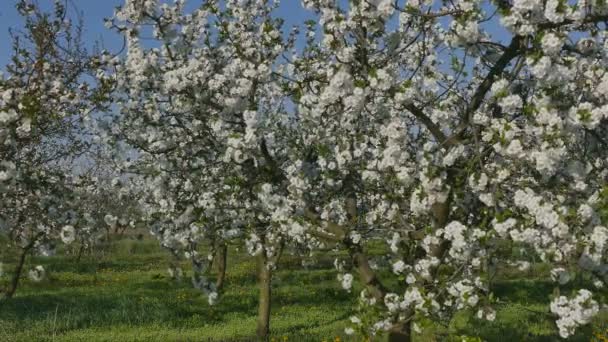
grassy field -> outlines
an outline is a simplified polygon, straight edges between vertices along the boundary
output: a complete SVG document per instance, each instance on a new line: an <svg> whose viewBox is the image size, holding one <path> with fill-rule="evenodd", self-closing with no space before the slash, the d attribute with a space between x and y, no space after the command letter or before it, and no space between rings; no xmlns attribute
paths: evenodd
<svg viewBox="0 0 608 342"><path fill-rule="evenodd" d="M232 249L230 253L226 290L219 304L213 307L185 280L180 283L169 279L166 270L171 258L152 240L141 241L127 239L114 243L111 253L83 257L78 263L74 257L59 256L32 260L30 264L43 264L49 273L44 281L35 283L24 277L15 298L0 305L0 341L222 341L227 340L254 341L257 304L257 292L254 260ZM340 289L330 259L322 260L318 265L303 270L297 257L286 254L274 279L271 329L274 341L351 341L343 332L356 296ZM437 327L436 331L416 337L417 341L461 340L462 335L477 336L486 341L557 341L554 324L544 303L553 286L540 279L523 279L511 278L498 281L494 290L498 296L514 298L516 303L499 307L496 322L486 323L474 319L470 313L459 314L447 327ZM608 316L598 317L595 324L582 330L572 341L590 341L594 333L608 331Z"/></svg>

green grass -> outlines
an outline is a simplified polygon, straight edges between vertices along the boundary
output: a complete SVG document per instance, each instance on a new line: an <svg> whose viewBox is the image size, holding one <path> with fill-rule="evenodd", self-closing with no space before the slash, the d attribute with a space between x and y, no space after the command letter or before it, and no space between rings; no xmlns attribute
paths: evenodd
<svg viewBox="0 0 608 342"><path fill-rule="evenodd" d="M257 308L257 293L254 259L232 250L230 254L226 290L217 306L209 306L204 297L185 280L180 283L167 278L166 268L171 259L153 240L124 240L116 243L108 253L84 257L78 264L73 257L60 256L32 260L30 264L43 264L49 273L47 279L37 284L24 277L16 297L0 305L0 341L159 341L254 340ZM337 335L343 340L349 340L343 333L357 297L340 289L329 259L325 259L317 266L306 270L299 266L298 257L286 255L274 279L271 330L276 341L333 341ZM548 284L540 280L506 279L496 284L495 291L499 296L515 298L516 303L499 307L496 322L482 322L473 318L470 312L459 313L447 327L437 327L423 336L417 336L416 341L431 341L456 340L461 335L478 336L487 341L554 341L558 339L552 320L545 314ZM594 327L587 327L572 340L588 341ZM597 318L600 326L608 317Z"/></svg>

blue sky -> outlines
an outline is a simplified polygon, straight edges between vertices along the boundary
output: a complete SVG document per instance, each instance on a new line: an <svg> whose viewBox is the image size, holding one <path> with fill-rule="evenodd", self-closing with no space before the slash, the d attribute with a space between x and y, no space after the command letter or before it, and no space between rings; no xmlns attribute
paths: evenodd
<svg viewBox="0 0 608 342"><path fill-rule="evenodd" d="M84 17L84 40L88 47L92 47L96 42L100 42L108 50L116 52L122 47L122 37L104 27L103 19L112 16L116 6L123 4L125 0L68 0L70 10L73 18L77 10ZM8 32L9 28L16 29L20 28L23 23L15 8L16 0L0 0L0 70L2 70L9 61L11 50L11 43ZM276 15L285 19L287 28L302 23L306 20L315 18L312 12L301 9L301 0L282 0ZM493 20L483 25L494 37L504 41L510 35ZM45 9L51 9L54 0L35 0ZM201 0L187 0L187 7L194 8L201 4ZM341 5L346 6L349 0L340 0ZM493 11L488 9L489 14Z"/></svg>
<svg viewBox="0 0 608 342"><path fill-rule="evenodd" d="M88 46L92 46L97 41L103 42L103 45L111 51L117 51L122 45L122 41L119 36L104 27L103 18L112 17L115 7L124 3L124 0L70 0L71 5L69 7L73 14L75 10L83 14L84 21L84 39ZM16 29L22 26L23 22L19 16L15 8L16 0L0 0L0 69L3 69L5 65L9 62L11 47L11 42L9 38L9 28ZM305 20L312 18L312 13L302 10L299 0L283 0L279 9L276 15L285 19L287 26L301 23ZM46 9L52 8L53 0L37 0L40 5ZM199 5L201 0L187 0L188 4L193 7Z"/></svg>
<svg viewBox="0 0 608 342"><path fill-rule="evenodd" d="M96 41L104 41L104 44L109 48L120 46L121 41L111 32L103 27L103 18L112 16L115 7L123 2L123 0L73 0L72 3L76 4L77 10L83 13L85 24L84 39L87 45L91 45ZM0 0L0 66L6 65L10 57L11 45L11 41L9 37L9 28L16 29L22 27L23 23L22 19L18 14L15 8L16 0ZM38 0L41 6L47 9L52 7L53 0ZM74 7L69 7L73 11Z"/></svg>

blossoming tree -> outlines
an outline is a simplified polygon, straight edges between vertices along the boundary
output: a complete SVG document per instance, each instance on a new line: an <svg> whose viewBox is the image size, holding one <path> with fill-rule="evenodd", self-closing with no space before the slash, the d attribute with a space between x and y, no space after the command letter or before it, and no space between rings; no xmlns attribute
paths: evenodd
<svg viewBox="0 0 608 342"><path fill-rule="evenodd" d="M86 112L89 88L82 80L82 76L88 69L90 61L80 42L79 31L69 18L63 5L57 2L52 13L45 13L28 1L19 1L16 7L24 19L24 28L22 32L12 34L13 50L12 59L0 81L0 230L9 238L9 245L3 248L3 253L16 251L16 265L8 285L2 289L4 298L11 298L16 291L27 257L33 253L50 254L54 242L63 240L70 242L73 238L75 228L71 225L74 206L74 189L77 185L69 175L65 175L62 165L74 159L87 148L87 142L82 133L81 119ZM30 272L33 278L38 280L44 271L40 266Z"/></svg>
<svg viewBox="0 0 608 342"><path fill-rule="evenodd" d="M497 273L510 267L528 267L531 254L553 267L551 274L556 282L556 295L546 294L562 337L569 337L578 326L589 323L605 300L605 293L582 288L560 293L558 288L576 276L594 289L602 289L606 281L606 204L607 158L605 133L608 119L608 38L605 32L608 10L605 3L587 2L572 5L556 1L516 0L512 2L460 1L440 4L432 1L350 1L347 8L334 1L304 0L303 4L317 13L320 21L308 23L308 44L303 54L293 64L291 91L297 105L298 133L306 153L293 154L301 171L289 174L294 201L305 208L303 216L312 226L308 233L321 240L340 244L347 249L364 285L363 304L380 304L385 310L371 319L351 318L356 328L363 333L390 330L390 340L410 340L412 327L418 330L423 317L447 321L456 310L475 309L480 319L495 320L492 280ZM399 287L386 287L370 266L364 252L366 243L376 236L384 239L393 254L391 270L399 280ZM343 285L349 289L353 278L339 263Z"/></svg>
<svg viewBox="0 0 608 342"><path fill-rule="evenodd" d="M258 260L260 294L258 335L265 338L269 333L272 272L289 235L285 230L293 228L286 188L287 183L278 166L286 158L284 149L292 128L284 105L285 97L275 74L283 74L279 58L292 45L293 35L285 40L280 30L281 22L270 15L275 5L270 1L206 1L193 11L185 11L185 1L177 1L172 5L159 1L127 1L106 24L125 35L128 51L124 59L107 59L106 68L99 73L100 79L113 83L115 100L119 109L109 130L116 140L137 149L139 157L124 167L146 179L149 192L142 200L146 218L163 246L191 260L193 265L193 284L206 292L211 304L218 300L218 286L207 279L205 272L215 255L199 255L199 246L206 244L212 247L219 241L221 250L226 250L222 243L238 238ZM225 265L225 254L220 253L219 265ZM146 43L145 37L154 36L154 43Z"/></svg>

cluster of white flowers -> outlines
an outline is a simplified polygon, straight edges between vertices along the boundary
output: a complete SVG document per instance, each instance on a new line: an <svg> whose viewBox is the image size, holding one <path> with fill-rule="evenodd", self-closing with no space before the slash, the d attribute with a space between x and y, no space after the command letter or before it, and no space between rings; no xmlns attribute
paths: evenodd
<svg viewBox="0 0 608 342"><path fill-rule="evenodd" d="M452 24L452 28L455 32L455 36L458 38L453 42L456 44L472 44L477 42L481 36L479 24L475 21L466 21L462 23L455 21Z"/></svg>
<svg viewBox="0 0 608 342"><path fill-rule="evenodd" d="M415 287L411 287L406 291L402 297L394 293L389 293L385 295L384 299L384 303L389 311L389 312L394 313L403 312L409 308L414 308L418 310L426 310L425 306L426 300L422 295L419 290Z"/></svg>
<svg viewBox="0 0 608 342"><path fill-rule="evenodd" d="M61 239L65 244L69 244L73 242L75 240L76 236L75 230L73 226L69 225L62 227L61 234Z"/></svg>
<svg viewBox="0 0 608 342"><path fill-rule="evenodd" d="M350 292L351 288L352 288L353 276L352 274L348 273L344 274L342 274L338 275L338 279L341 283L342 287L346 290Z"/></svg>
<svg viewBox="0 0 608 342"><path fill-rule="evenodd" d="M46 273L44 267L40 265L38 265L31 269L28 273L30 279L35 282L39 282L44 279Z"/></svg>
<svg viewBox="0 0 608 342"><path fill-rule="evenodd" d="M561 50L564 43L562 38L557 35L553 33L548 33L543 36L541 43L542 49L543 47L543 52L550 56L553 56L559 54Z"/></svg>
<svg viewBox="0 0 608 342"><path fill-rule="evenodd" d="M505 97L500 100L499 104L504 112L508 114L513 114L518 112L521 111L522 107L522 100L520 96L516 95L510 95Z"/></svg>
<svg viewBox="0 0 608 342"><path fill-rule="evenodd" d="M461 309L465 307L475 307L479 301L479 297L476 293L476 287L472 284L470 280L465 279L456 283L452 285L448 288L448 293L453 297L456 308Z"/></svg>
<svg viewBox="0 0 608 342"><path fill-rule="evenodd" d="M509 234L510 230L514 228L517 224L517 220L513 218L509 218L503 222L499 222L495 219L492 220L493 228L499 236L504 238L505 237L509 236Z"/></svg>
<svg viewBox="0 0 608 342"><path fill-rule="evenodd" d="M595 108L594 104L587 102L583 102L577 106L570 109L569 113L569 117L573 124L584 127L588 129L593 129L597 128L601 121L608 118L608 107L604 106Z"/></svg>
<svg viewBox="0 0 608 342"><path fill-rule="evenodd" d="M410 209L414 215L420 215L428 212L435 203L444 203L447 199L448 193L444 187L443 177L438 177L430 179L423 174L420 175L421 184L421 188L417 189L413 191L410 200Z"/></svg>
<svg viewBox="0 0 608 342"><path fill-rule="evenodd" d="M599 306L597 302L592 299L592 293L584 288L578 291L576 296L570 299L564 296L560 296L554 299L550 305L551 312L558 316L557 325L559 329L559 333L561 337L566 338L572 335L577 327L583 325L588 324L591 320L599 311Z"/></svg>
<svg viewBox="0 0 608 342"><path fill-rule="evenodd" d="M568 232L568 227L565 223L561 221L558 212L554 210L552 203L543 203L543 198L535 194L533 190L527 187L525 190L516 190L514 197L514 204L519 207L527 209L529 213L533 215L537 224L550 230L553 235L557 237L561 237Z"/></svg>
<svg viewBox="0 0 608 342"><path fill-rule="evenodd" d="M478 318L487 320L491 322L495 320L496 318L496 312L494 309L488 308L490 309L482 309L478 310L477 315Z"/></svg>
<svg viewBox="0 0 608 342"><path fill-rule="evenodd" d="M446 226L443 230L438 230L437 234L443 234L443 237L451 242L451 246L449 252L450 256L456 259L464 259L468 258L468 253L470 250L467 246L467 238L466 240L467 227L459 222L457 221L453 221Z"/></svg>

